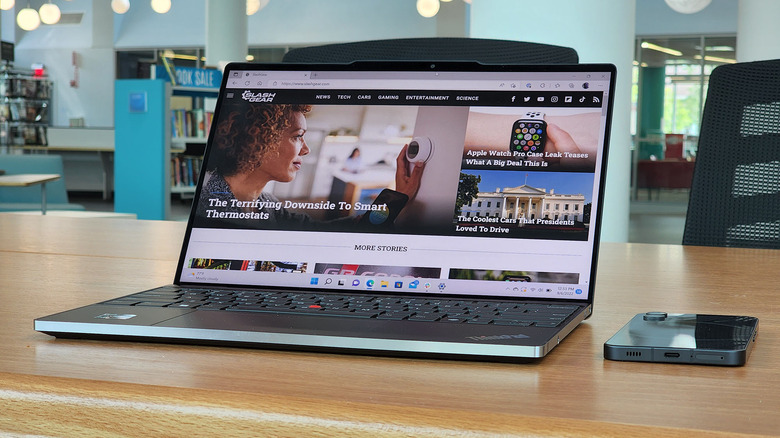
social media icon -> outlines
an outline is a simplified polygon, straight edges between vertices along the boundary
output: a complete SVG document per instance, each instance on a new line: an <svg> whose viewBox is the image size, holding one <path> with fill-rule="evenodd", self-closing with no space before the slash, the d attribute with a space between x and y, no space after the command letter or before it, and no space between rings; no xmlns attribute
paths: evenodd
<svg viewBox="0 0 780 438"><path fill-rule="evenodd" d="M571 103L573 98L571 97L573 96L565 96L564 101L566 103Z"/></svg>
<svg viewBox="0 0 780 438"><path fill-rule="evenodd" d="M525 96L523 99L524 102L529 102L531 99L531 97L529 96Z"/></svg>
<svg viewBox="0 0 780 438"><path fill-rule="evenodd" d="M551 96L550 101L553 103L557 103L559 98L557 97L559 96Z"/></svg>

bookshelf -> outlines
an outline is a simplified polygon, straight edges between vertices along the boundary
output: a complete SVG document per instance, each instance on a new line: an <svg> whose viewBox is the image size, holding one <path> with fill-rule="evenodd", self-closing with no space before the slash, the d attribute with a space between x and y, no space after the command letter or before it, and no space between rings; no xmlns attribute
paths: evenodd
<svg viewBox="0 0 780 438"><path fill-rule="evenodd" d="M49 112L52 88L52 82L44 75L37 75L32 71L13 68L5 64L0 71L0 146L20 146L31 145L44 146L48 145L47 132L47 127L49 123Z"/></svg>
<svg viewBox="0 0 780 438"><path fill-rule="evenodd" d="M213 118L213 108L207 104L207 99L217 96L219 90L210 88L196 89L189 87L173 86L171 90L172 96L169 110L171 135L170 134L171 150L170 162L171 170L171 193L177 194L183 198L191 197L194 193L202 162L202 158Z"/></svg>
<svg viewBox="0 0 780 438"><path fill-rule="evenodd" d="M219 88L207 87L173 86L169 80L157 79L127 79L115 81L115 212L135 213L139 219L150 219L163 220L169 217L171 194L184 198L193 197L208 133L206 100L217 97ZM199 120L196 113L203 112L203 126L190 127ZM192 122L185 125L189 116Z"/></svg>

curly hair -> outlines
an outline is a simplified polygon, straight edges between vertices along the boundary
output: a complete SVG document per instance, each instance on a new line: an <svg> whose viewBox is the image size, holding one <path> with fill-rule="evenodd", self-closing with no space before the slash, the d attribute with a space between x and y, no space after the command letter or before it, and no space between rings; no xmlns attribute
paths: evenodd
<svg viewBox="0 0 780 438"><path fill-rule="evenodd" d="M236 174L250 172L260 166L267 155L275 151L284 131L289 128L292 115L299 112L305 114L312 110L310 105L290 104L263 104L253 103L240 106L236 109L228 111L217 124L208 166L211 170L216 169L224 176L231 176Z"/></svg>

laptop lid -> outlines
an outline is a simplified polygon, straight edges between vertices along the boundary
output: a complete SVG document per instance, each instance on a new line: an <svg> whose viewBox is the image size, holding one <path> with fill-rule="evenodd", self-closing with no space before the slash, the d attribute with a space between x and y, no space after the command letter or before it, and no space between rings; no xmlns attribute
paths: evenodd
<svg viewBox="0 0 780 438"><path fill-rule="evenodd" d="M592 303L615 71L612 65L500 66L471 63L372 62L344 65L228 64L213 119L198 188L174 282L181 285L257 287L276 289L500 298L507 301L525 299Z"/></svg>

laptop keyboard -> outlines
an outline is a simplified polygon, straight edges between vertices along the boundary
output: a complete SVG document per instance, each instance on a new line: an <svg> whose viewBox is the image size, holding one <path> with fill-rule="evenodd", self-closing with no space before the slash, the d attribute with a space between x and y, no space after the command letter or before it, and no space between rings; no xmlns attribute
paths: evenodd
<svg viewBox="0 0 780 438"><path fill-rule="evenodd" d="M339 295L295 292L257 291L169 287L159 288L104 302L101 304L143 307L160 307L214 311L295 314L356 318L373 318L381 320L402 320L449 323L488 324L518 326L557 327L577 310L580 306L563 304L538 304L449 299L440 299L371 295Z"/></svg>

